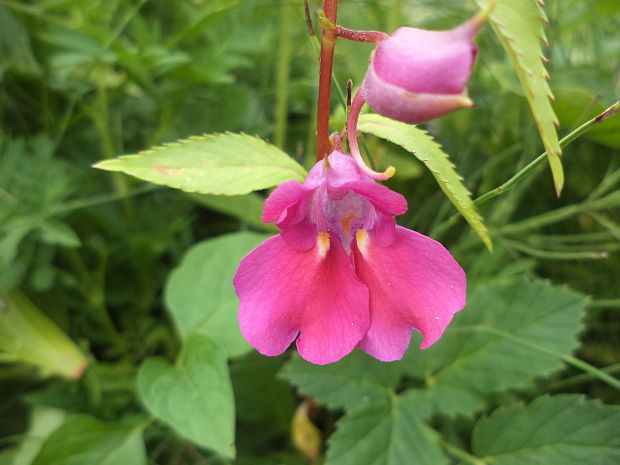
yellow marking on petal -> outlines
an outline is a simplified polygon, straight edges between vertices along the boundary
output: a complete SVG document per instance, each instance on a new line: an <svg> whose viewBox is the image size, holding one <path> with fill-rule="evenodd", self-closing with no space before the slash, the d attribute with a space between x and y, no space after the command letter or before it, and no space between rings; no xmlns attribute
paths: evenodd
<svg viewBox="0 0 620 465"><path fill-rule="evenodd" d="M341 222L343 230L348 233L350 232L350 222L354 219L358 217L352 214L342 219L341 218Z"/></svg>
<svg viewBox="0 0 620 465"><path fill-rule="evenodd" d="M356 233L356 239L358 248L362 254L363 255L365 256L367 252L367 248L369 239L367 231L363 229L359 229Z"/></svg>
<svg viewBox="0 0 620 465"><path fill-rule="evenodd" d="M319 232L317 236L317 242L319 258L323 259L326 255L330 247L330 237L328 232Z"/></svg>

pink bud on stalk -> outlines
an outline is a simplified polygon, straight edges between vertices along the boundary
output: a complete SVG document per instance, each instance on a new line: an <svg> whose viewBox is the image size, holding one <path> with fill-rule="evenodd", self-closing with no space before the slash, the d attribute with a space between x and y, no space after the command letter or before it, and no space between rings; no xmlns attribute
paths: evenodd
<svg viewBox="0 0 620 465"><path fill-rule="evenodd" d="M417 124L437 118L460 108L473 106L473 102L469 99L465 86L470 74L478 50L472 40L496 4L492 4L467 21L450 31L432 31L407 27L400 28L386 38L376 36L380 41L371 58L369 69L361 86L354 98L349 114L347 125L348 139L351 153L363 173L376 180L385 180L392 176L395 170L392 166L383 172L377 172L366 166L359 152L357 141L357 122L364 103L368 103L373 110L381 115L410 124ZM348 30L342 37L355 39Z"/></svg>
<svg viewBox="0 0 620 465"><path fill-rule="evenodd" d="M463 107L470 107L474 105L467 95L465 86L478 50L472 40L485 21L492 7L484 10L468 21L451 30L445 31L432 31L407 27L400 28L385 40L379 43L371 59L369 68L361 88L362 95L374 111L384 116L410 124L415 124L431 120Z"/></svg>

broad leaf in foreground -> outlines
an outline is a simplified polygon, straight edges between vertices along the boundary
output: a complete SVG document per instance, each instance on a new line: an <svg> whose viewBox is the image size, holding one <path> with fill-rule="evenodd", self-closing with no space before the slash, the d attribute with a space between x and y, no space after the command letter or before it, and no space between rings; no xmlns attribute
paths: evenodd
<svg viewBox="0 0 620 465"><path fill-rule="evenodd" d="M478 288L470 297L468 306L456 316L441 341L426 351L410 351L408 362L413 374L425 378L427 387L424 393L435 408L442 412L468 414L482 408L487 395L499 390L527 385L534 377L548 374L563 367L562 357L570 355L577 345L577 335L585 308L585 299L582 295L562 287L552 286L545 282L521 279L514 281L492 283Z"/></svg>
<svg viewBox="0 0 620 465"><path fill-rule="evenodd" d="M388 400L399 378L400 372L397 365L381 362L357 349L339 362L325 366L318 366L305 361L300 357L296 357L287 363L281 373L283 377L296 386L302 393L328 405L333 408L350 408L371 403L384 402Z"/></svg>
<svg viewBox="0 0 620 465"><path fill-rule="evenodd" d="M561 150L556 129L558 122L551 103L553 96L548 83L549 76L545 68L545 59L542 50L542 41L546 41L544 28L547 18L542 8L543 0L475 0L482 7L487 8L492 4L496 4L489 17L490 21L513 65L531 109L548 156L557 195L561 194L564 182L564 177L561 159Z"/></svg>
<svg viewBox="0 0 620 465"><path fill-rule="evenodd" d="M129 421L117 423L103 422L93 417L86 415L75 415L67 417L64 423L49 436L31 465L122 465L126 464L143 465L147 464L145 449L142 437L142 432L147 423L143 421Z"/></svg>
<svg viewBox="0 0 620 465"><path fill-rule="evenodd" d="M160 146L136 155L128 155L99 162L95 167L106 170L123 172L147 181L180 189L185 191L219 195L240 195L274 186L293 179L303 181L306 173L303 167L278 148L258 138L242 134L226 134L199 136Z"/></svg>
<svg viewBox="0 0 620 465"><path fill-rule="evenodd" d="M474 453L488 463L495 465L521 465L544 464L579 465L589 464L604 465L617 465L620 461L620 408L585 399L575 395L558 395L558 396L538 398L528 405L515 404L497 409L490 417L479 420L474 429L472 445Z"/></svg>
<svg viewBox="0 0 620 465"><path fill-rule="evenodd" d="M215 450L223 456L230 458L235 456L234 441L234 402L225 352L203 335L195 334L185 341L180 358L173 367L166 360L156 357L147 359L140 369L138 376L138 386L141 397L146 407L153 415L171 426L182 435L202 446Z"/></svg>
<svg viewBox="0 0 620 465"><path fill-rule="evenodd" d="M413 465L439 465L448 464L448 459L440 448L438 435L422 421L420 413L424 408L416 403L417 398L406 396L395 397L390 401L358 407L351 410L340 420L337 431L330 438L326 461L326 465Z"/></svg>
<svg viewBox="0 0 620 465"><path fill-rule="evenodd" d="M233 287L232 280L241 259L270 236L248 232L240 232L220 236L199 243L187 251L181 263L171 274L166 285L164 299L181 337L185 339L194 332L205 334L225 349L229 357L238 356L250 350L250 346L241 335L237 319L237 309L239 302Z"/></svg>
<svg viewBox="0 0 620 465"><path fill-rule="evenodd" d="M442 151L440 146L424 131L408 124L392 120L376 114L365 114L360 117L358 130L385 139L402 147L424 163L431 172L446 195L486 245L488 249L492 251L492 244L485 226L481 217L476 210L468 190L462 182L462 179L455 170L446 153Z"/></svg>

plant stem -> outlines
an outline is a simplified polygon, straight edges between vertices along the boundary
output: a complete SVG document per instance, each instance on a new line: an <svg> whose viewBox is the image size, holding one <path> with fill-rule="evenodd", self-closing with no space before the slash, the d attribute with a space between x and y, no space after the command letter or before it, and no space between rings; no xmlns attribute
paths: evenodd
<svg viewBox="0 0 620 465"><path fill-rule="evenodd" d="M507 181L490 191L480 196L474 200L474 205L480 205L495 197L505 193L510 189L522 178L539 165L544 162L547 157L547 152L544 152ZM600 114L584 123L566 136L560 140L560 146L564 147L588 131L593 126L608 118L620 110L620 100Z"/></svg>
<svg viewBox="0 0 620 465"><path fill-rule="evenodd" d="M329 128L331 85L334 51L337 38L336 22L337 18L338 0L323 0L323 10L326 20L322 25L319 82L318 109L317 120L317 160L323 159L331 150L331 143L329 139Z"/></svg>

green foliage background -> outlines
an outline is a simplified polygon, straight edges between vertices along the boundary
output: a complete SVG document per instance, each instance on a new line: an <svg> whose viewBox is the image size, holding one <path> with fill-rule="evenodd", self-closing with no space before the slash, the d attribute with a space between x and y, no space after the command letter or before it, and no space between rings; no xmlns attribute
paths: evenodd
<svg viewBox="0 0 620 465"><path fill-rule="evenodd" d="M313 164L317 56L305 27L302 2L253 0L0 0L0 465L266 464L398 465L470 463L476 465L620 463L620 393L620 115L614 116L562 149L566 188L558 200L547 165L537 168L507 193L479 206L495 250L491 254L453 206L424 165L396 145L366 134L362 143L376 166L395 165L398 174L388 184L406 196L411 207L398 223L443 241L468 273L469 303L437 345L420 352L415 339L403 362L383 364L357 351L333 366L314 367L290 352L274 359L257 355L240 336L236 324L236 299L230 282L240 258L275 229L259 221L266 187L282 180L275 175L246 189L227 184L233 197L181 192L91 167L97 162L203 133L240 132L274 142L307 170ZM424 128L443 148L475 198L503 183L545 149L511 61L489 26L478 35L479 57L468 89L477 106L426 124ZM561 137L616 101L620 92L620 4L614 0L547 0L546 53ZM340 0L339 21L345 27L391 31L404 24L441 30L455 26L475 11L477 2L461 0ZM372 45L337 42L335 80L343 88L348 78L361 83ZM345 112L334 95L332 129L342 129Z"/></svg>

